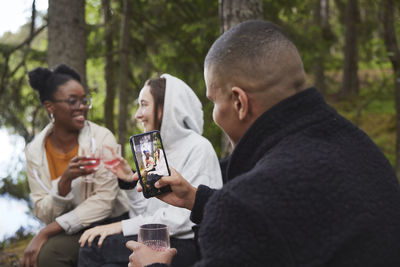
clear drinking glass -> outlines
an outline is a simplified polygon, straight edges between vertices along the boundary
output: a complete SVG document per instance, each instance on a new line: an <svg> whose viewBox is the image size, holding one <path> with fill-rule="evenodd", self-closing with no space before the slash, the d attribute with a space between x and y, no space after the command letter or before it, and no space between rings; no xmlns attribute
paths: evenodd
<svg viewBox="0 0 400 267"><path fill-rule="evenodd" d="M157 251L164 251L170 248L170 244L169 231L167 226L163 224L145 224L139 227L138 238L138 242L144 244Z"/></svg>
<svg viewBox="0 0 400 267"><path fill-rule="evenodd" d="M103 145L101 153L101 159L105 166L112 168L118 165L119 163L119 159L117 158L121 156L121 145L119 144L118 143L115 147L106 145Z"/></svg>
<svg viewBox="0 0 400 267"><path fill-rule="evenodd" d="M100 164L100 153L98 149L94 149L91 153L86 156L87 157L81 160L81 161L91 163L88 165L84 165L84 168L89 169L93 169L97 170L97 169ZM93 183L94 181L94 173L87 175L84 177L84 181L89 183Z"/></svg>

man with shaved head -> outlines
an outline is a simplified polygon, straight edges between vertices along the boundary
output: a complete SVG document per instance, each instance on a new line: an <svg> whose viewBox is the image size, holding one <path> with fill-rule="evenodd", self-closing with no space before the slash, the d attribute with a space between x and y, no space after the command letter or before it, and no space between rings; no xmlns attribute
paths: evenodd
<svg viewBox="0 0 400 267"><path fill-rule="evenodd" d="M201 226L198 234L201 259L195 266L335 266L339 267L400 266L400 188L392 167L382 153L366 134L341 116L326 103L315 88L307 88L303 65L298 50L286 35L274 24L263 21L247 21L236 26L219 37L206 55L204 72L208 98L214 103L213 119L230 138L234 150L221 166L226 183L221 190L214 190L202 185L196 188L187 183L173 168L171 176L162 178L156 183L156 187L171 185L172 192L161 195L159 199L176 206L192 210L191 220ZM163 252L158 252L131 240L126 245L134 251L130 257L130 266L164 266L171 263L172 258L177 251L173 248Z"/></svg>

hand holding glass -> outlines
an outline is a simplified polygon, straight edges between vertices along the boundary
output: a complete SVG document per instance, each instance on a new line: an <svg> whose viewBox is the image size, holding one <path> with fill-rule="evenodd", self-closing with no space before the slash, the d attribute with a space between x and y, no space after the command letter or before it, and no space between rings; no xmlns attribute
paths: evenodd
<svg viewBox="0 0 400 267"><path fill-rule="evenodd" d="M108 167L108 169L112 168L116 166L120 163L119 158L121 155L121 146L122 145L118 144L114 147L106 145L105 146L104 144L102 148L101 159L106 167Z"/></svg>
<svg viewBox="0 0 400 267"><path fill-rule="evenodd" d="M127 182L131 182L132 180L132 174L133 176L132 170L129 164L125 159L121 157L121 145L118 144L116 147L104 146L103 149L102 156L102 160L106 168L114 174L120 179Z"/></svg>
<svg viewBox="0 0 400 267"><path fill-rule="evenodd" d="M157 251L165 251L170 248L170 241L168 228L166 225L162 224L147 224L140 226L138 234L138 242L144 244Z"/></svg>

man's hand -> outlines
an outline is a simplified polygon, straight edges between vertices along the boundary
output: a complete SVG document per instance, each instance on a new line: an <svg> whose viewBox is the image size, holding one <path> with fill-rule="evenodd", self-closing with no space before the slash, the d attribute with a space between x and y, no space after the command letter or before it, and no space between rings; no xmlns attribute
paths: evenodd
<svg viewBox="0 0 400 267"><path fill-rule="evenodd" d="M126 243L126 247L134 251L131 255L130 254L128 267L141 267L149 265L155 263L162 263L170 265L174 256L176 255L177 251L175 248L171 248L165 251L156 251L145 245L134 241L129 241Z"/></svg>
<svg viewBox="0 0 400 267"><path fill-rule="evenodd" d="M30 267L32 266L37 267L37 265L38 255L42 246L47 242L48 238L48 236L42 231L40 231L38 235L37 235L33 238L24 252L23 258L20 264L20 267Z"/></svg>
<svg viewBox="0 0 400 267"><path fill-rule="evenodd" d="M194 187L186 180L174 169L170 167L171 172L171 176L164 176L158 180L155 184L155 188L160 188L165 186L170 185L172 192L167 192L157 196L157 198L169 204L177 207L186 208L192 210L194 204L197 188ZM137 191L141 193L143 189L139 183L137 186ZM138 175L136 172L133 176L133 180L138 180Z"/></svg>
<svg viewBox="0 0 400 267"><path fill-rule="evenodd" d="M85 246L86 241L88 242L88 246L91 246L93 241L94 240L96 236L100 236L98 243L98 246L101 247L104 240L107 236L120 233L122 232L122 226L121 222L115 222L117 223L113 223L106 225L102 225L91 228L85 231L81 236L78 242L79 242L81 247Z"/></svg>
<svg viewBox="0 0 400 267"><path fill-rule="evenodd" d="M194 187L185 179L174 169L170 168L171 172L171 176L165 176L158 180L155 184L155 188L160 188L168 185L172 188L172 192L167 192L156 197L165 202L174 206L185 208L192 210L194 204L197 188Z"/></svg>

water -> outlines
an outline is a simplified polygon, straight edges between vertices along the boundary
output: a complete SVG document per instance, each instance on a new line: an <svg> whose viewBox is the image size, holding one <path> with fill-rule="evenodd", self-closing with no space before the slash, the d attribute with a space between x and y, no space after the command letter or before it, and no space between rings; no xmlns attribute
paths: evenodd
<svg viewBox="0 0 400 267"><path fill-rule="evenodd" d="M1 196L0 197L0 241L3 241L4 239L15 235L16 231L22 227L29 232L36 232L40 225L39 221L35 219L33 215L29 210L28 204L23 200L19 200L6 194ZM17 179L19 173L25 169L25 161L24 152L25 142L23 138L17 135L10 134L6 129L0 127L0 147L1 151L0 156L0 187L4 186L1 181L4 177L10 177L15 180Z"/></svg>
<svg viewBox="0 0 400 267"><path fill-rule="evenodd" d="M5 177L9 175L16 180L18 173L22 171L25 167L25 160L24 153L25 141L21 136L9 134L6 129L0 127L0 147L1 151L0 156L0 179Z"/></svg>
<svg viewBox="0 0 400 267"><path fill-rule="evenodd" d="M35 233L43 226L41 222L33 216L29 210L27 203L23 200L18 200L7 195L0 197L0 212L1 216L0 223L0 242L7 238L14 236L17 231L23 226L25 233L30 232Z"/></svg>

